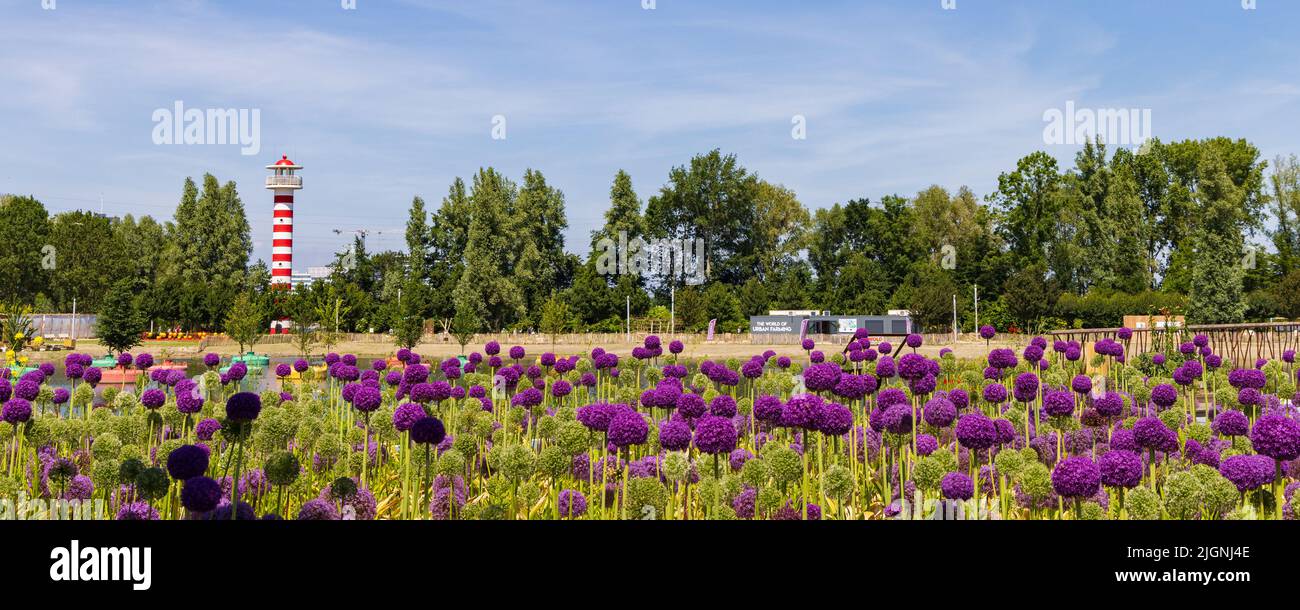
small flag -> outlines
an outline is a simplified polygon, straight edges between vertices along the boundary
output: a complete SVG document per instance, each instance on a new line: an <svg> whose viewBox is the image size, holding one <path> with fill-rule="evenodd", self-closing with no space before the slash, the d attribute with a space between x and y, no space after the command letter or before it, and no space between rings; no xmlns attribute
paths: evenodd
<svg viewBox="0 0 1300 610"><path fill-rule="evenodd" d="M801 321L800 334L800 342L806 339L809 320L806 318Z"/></svg>
<svg viewBox="0 0 1300 610"><path fill-rule="evenodd" d="M709 341L713 341L714 339L715 332L717 320L713 319L709 321L707 339Z"/></svg>

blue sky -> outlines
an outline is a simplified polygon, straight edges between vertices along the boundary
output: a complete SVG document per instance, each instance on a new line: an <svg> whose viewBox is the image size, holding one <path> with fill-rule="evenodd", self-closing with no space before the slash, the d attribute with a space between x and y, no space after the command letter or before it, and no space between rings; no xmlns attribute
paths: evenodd
<svg viewBox="0 0 1300 610"><path fill-rule="evenodd" d="M532 166L567 194L569 249L583 248L606 207L609 185L617 169L628 170L643 201L659 189L670 168L714 147L733 154L763 178L789 186L812 209L854 198L913 193L931 184L988 192L1019 157L1042 148L1069 164L1077 146L1043 144L1044 111L1066 107L1151 109L1151 134L1166 140L1224 135L1250 139L1269 157L1300 151L1299 2L1258 0L1255 10L1242 10L1241 0L1133 1L956 0L956 10L943 10L941 0L763 1L655 0L651 11L638 0L473 0L356 0L356 10L345 10L340 0L102 2L59 0L47 11L40 0L0 0L0 191L36 195L54 211L104 206L105 212L171 218L184 177L210 172L239 184L256 242L255 257L269 259L272 198L262 187L263 167L285 153L305 167L295 215L295 269L325 263L348 239L333 232L368 229L370 250L401 248L408 203L418 193L435 207L452 180L490 164L517 178ZM178 100L190 108L261 109L261 152L247 157L235 145L154 145L152 113ZM790 137L795 114L807 119L807 140ZM494 114L506 117L507 139L491 138Z"/></svg>

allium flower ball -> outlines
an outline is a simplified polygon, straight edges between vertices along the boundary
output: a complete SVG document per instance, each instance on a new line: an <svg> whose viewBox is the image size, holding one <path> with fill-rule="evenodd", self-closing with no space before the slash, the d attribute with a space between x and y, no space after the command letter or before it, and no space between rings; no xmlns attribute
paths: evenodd
<svg viewBox="0 0 1300 610"><path fill-rule="evenodd" d="M630 408L622 408L617 411L609 422L608 431L609 441L619 447L627 447L644 443L648 437L649 428L645 417Z"/></svg>
<svg viewBox="0 0 1300 610"><path fill-rule="evenodd" d="M705 401L701 396L691 393L684 393L677 399L676 404L677 410L684 416L690 418L697 418L704 414L707 408Z"/></svg>
<svg viewBox="0 0 1300 610"><path fill-rule="evenodd" d="M916 440L917 451L918 455L925 456L929 455L938 449L938 441L932 436L928 434L918 434Z"/></svg>
<svg viewBox="0 0 1300 610"><path fill-rule="evenodd" d="M1252 446L1256 452L1279 461L1287 461L1300 457L1300 424L1294 420L1281 415L1264 415L1257 420L1250 434Z"/></svg>
<svg viewBox="0 0 1300 610"><path fill-rule="evenodd" d="M1250 424L1249 419L1245 414L1240 411L1232 410L1224 410L1215 418L1211 426L1213 431L1222 436L1234 437L1235 436L1245 436L1249 431Z"/></svg>
<svg viewBox="0 0 1300 610"><path fill-rule="evenodd" d="M950 472L944 476L940 484L940 488L944 498L952 500L969 500L974 494L974 484L972 479L964 473L956 472Z"/></svg>
<svg viewBox="0 0 1300 610"><path fill-rule="evenodd" d="M525 349L521 346L514 346L509 349L509 358L516 360L520 360L524 358L526 354Z"/></svg>
<svg viewBox="0 0 1300 610"><path fill-rule="evenodd" d="M97 385L102 378L102 373L101 369L91 366L93 367L86 368L82 375L82 379L93 387Z"/></svg>
<svg viewBox="0 0 1300 610"><path fill-rule="evenodd" d="M1176 388L1168 384L1159 384L1152 389L1151 394L1151 401L1159 407L1163 409L1171 406L1176 403L1178 397Z"/></svg>
<svg viewBox="0 0 1300 610"><path fill-rule="evenodd" d="M925 403L923 417L927 424L939 428L943 428L949 425L956 419L957 413L957 409L951 401L944 397L940 396L931 399Z"/></svg>
<svg viewBox="0 0 1300 610"><path fill-rule="evenodd" d="M577 518L583 516L587 510L587 501L584 495L579 491L570 489L566 489L561 491L558 497L558 507L559 513L562 518Z"/></svg>
<svg viewBox="0 0 1300 610"><path fill-rule="evenodd" d="M692 438L692 432L689 425L683 421L679 420L671 420L663 423L659 429L659 444L661 448L670 451L679 451L687 449L690 445Z"/></svg>
<svg viewBox="0 0 1300 610"><path fill-rule="evenodd" d="M815 342L811 339L804 338L801 342L801 347L806 351L812 350L815 346Z"/></svg>
<svg viewBox="0 0 1300 610"><path fill-rule="evenodd" d="M1149 416L1136 420L1132 431L1136 442L1142 449L1158 449L1165 444L1166 436L1169 431L1166 425L1157 417Z"/></svg>
<svg viewBox="0 0 1300 610"><path fill-rule="evenodd" d="M296 520L312 521L313 520L338 520L338 514L333 502L324 499L316 498L303 503Z"/></svg>
<svg viewBox="0 0 1300 610"><path fill-rule="evenodd" d="M995 404L1000 404L1006 401L1008 396L1006 388L999 384L990 384L984 387L982 394L984 401Z"/></svg>
<svg viewBox="0 0 1300 610"><path fill-rule="evenodd" d="M841 436L848 433L853 425L853 413L846 407L837 403L830 403L820 409L816 418L817 429L822 433L828 436Z"/></svg>
<svg viewBox="0 0 1300 610"><path fill-rule="evenodd" d="M1052 486L1058 495L1069 498L1084 498L1093 496L1099 491L1101 482L1101 472L1097 465L1088 457L1078 456L1067 458L1059 462L1054 469L1051 476Z"/></svg>
<svg viewBox="0 0 1300 610"><path fill-rule="evenodd" d="M881 418L881 423L886 431L896 434L908 434L912 429L912 415L911 408L905 404L894 404L884 409Z"/></svg>
<svg viewBox="0 0 1300 610"><path fill-rule="evenodd" d="M1120 327L1117 332L1117 337L1121 340L1126 341L1131 339L1133 333L1132 329L1125 327Z"/></svg>
<svg viewBox="0 0 1300 610"><path fill-rule="evenodd" d="M1075 405L1074 398L1069 392L1061 391L1049 391L1044 393L1042 406L1043 412L1052 417L1067 417L1073 414Z"/></svg>
<svg viewBox="0 0 1300 610"><path fill-rule="evenodd" d="M195 445L183 445L171 451L167 458L167 470L173 479L182 481L203 475L206 471L209 463L209 452L203 448Z"/></svg>
<svg viewBox="0 0 1300 610"><path fill-rule="evenodd" d="M146 390L141 394L140 401L143 406L149 409L156 409L163 406L166 401L166 394L163 390L155 388L151 388Z"/></svg>
<svg viewBox="0 0 1300 610"><path fill-rule="evenodd" d="M905 339L905 344L909 347L915 349L921 347L923 343L923 339L922 335L913 333L914 334L908 334Z"/></svg>
<svg viewBox="0 0 1300 610"><path fill-rule="evenodd" d="M1251 490L1260 488L1273 482L1275 474L1275 462L1269 457L1262 455L1233 455L1223 460L1219 467L1220 474L1229 480L1237 487L1238 491L1244 493Z"/></svg>
<svg viewBox="0 0 1300 610"><path fill-rule="evenodd" d="M0 417L6 422L15 426L19 424L27 422L31 418L32 412L31 404L27 400L20 398L12 398L4 404L3 408L0 412Z"/></svg>
<svg viewBox="0 0 1300 610"><path fill-rule="evenodd" d="M362 386L357 389L353 395L352 404L358 410L364 413L372 412L378 409L382 402L382 392L377 388L366 386Z"/></svg>
<svg viewBox="0 0 1300 610"><path fill-rule="evenodd" d="M446 430L440 419L426 416L416 421L410 428L410 436L412 441L418 444L436 445L442 442L446 437Z"/></svg>
<svg viewBox="0 0 1300 610"><path fill-rule="evenodd" d="M956 436L963 447L974 449L986 449L996 444L997 436L996 425L987 417L980 413L969 413L962 416L958 421L956 428Z"/></svg>
<svg viewBox="0 0 1300 610"><path fill-rule="evenodd" d="M286 363L281 363L276 365L275 371L275 375L280 378L286 378L291 375L292 371L290 364Z"/></svg>
<svg viewBox="0 0 1300 610"><path fill-rule="evenodd" d="M1119 393L1112 391L1108 391L1102 396L1094 399L1093 405L1097 410L1099 414L1105 417L1115 417L1120 415L1124 406L1123 398Z"/></svg>
<svg viewBox="0 0 1300 610"><path fill-rule="evenodd" d="M709 403L709 412L711 415L730 418L735 416L737 412L737 404L734 398L725 394L720 394Z"/></svg>
<svg viewBox="0 0 1300 610"><path fill-rule="evenodd" d="M233 395L227 400L226 407L226 414L229 419L240 421L250 421L257 418L260 412L262 406L260 396L251 392L241 392Z"/></svg>
<svg viewBox="0 0 1300 610"><path fill-rule="evenodd" d="M188 479L184 482L181 492L181 504L188 510L195 513L206 513L216 508L222 497L222 490L221 485L211 478L203 476L197 476Z"/></svg>
<svg viewBox="0 0 1300 610"><path fill-rule="evenodd" d="M979 336L986 340L991 340L996 334L996 330L994 326L990 325L984 325L979 328Z"/></svg>
<svg viewBox="0 0 1300 610"><path fill-rule="evenodd" d="M737 433L735 427L730 419L716 416L706 416L696 424L695 437L695 444L702 452L710 454L728 454L736 447Z"/></svg>
<svg viewBox="0 0 1300 610"><path fill-rule="evenodd" d="M57 405L65 404L70 398L71 394L66 388L56 388L53 393L52 402Z"/></svg>
<svg viewBox="0 0 1300 610"><path fill-rule="evenodd" d="M1092 379L1085 375L1076 375L1071 382L1071 389L1078 394L1088 394L1092 389Z"/></svg>
<svg viewBox="0 0 1300 610"><path fill-rule="evenodd" d="M679 340L674 340L669 343L669 352L673 354L681 354L684 350L684 343Z"/></svg>
<svg viewBox="0 0 1300 610"><path fill-rule="evenodd" d="M1113 449L1098 458L1098 467L1101 477L1101 483L1109 487L1128 488L1137 487L1141 482L1143 474L1143 465L1141 457L1137 453L1130 451Z"/></svg>
<svg viewBox="0 0 1300 610"><path fill-rule="evenodd" d="M1017 401L1024 402L1032 402L1037 396L1039 388L1039 379L1037 375L1033 373L1027 372L1021 374L1016 377L1013 385L1013 394Z"/></svg>

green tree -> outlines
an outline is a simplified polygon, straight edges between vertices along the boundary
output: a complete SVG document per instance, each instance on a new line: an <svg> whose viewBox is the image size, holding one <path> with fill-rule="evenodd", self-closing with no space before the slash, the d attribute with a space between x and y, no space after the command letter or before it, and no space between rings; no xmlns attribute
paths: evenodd
<svg viewBox="0 0 1300 610"><path fill-rule="evenodd" d="M467 345L471 342L482 327L482 322L475 313L473 307L458 307L450 325L452 334L460 346L460 351L463 356Z"/></svg>
<svg viewBox="0 0 1300 610"><path fill-rule="evenodd" d="M100 342L112 352L122 353L141 343L143 333L146 329L145 321L136 307L134 289L130 281L123 279L112 285L104 299L104 304L97 316L97 334Z"/></svg>
<svg viewBox="0 0 1300 610"><path fill-rule="evenodd" d="M540 330L550 336L552 347L556 344L558 335L569 329L571 321L571 314L569 306L552 294L542 307L540 319Z"/></svg>
<svg viewBox="0 0 1300 610"><path fill-rule="evenodd" d="M3 194L0 198L0 302L32 303L37 294L46 290L48 276L45 261L57 265L58 245L49 243L48 212L41 202L31 197L18 197Z"/></svg>
<svg viewBox="0 0 1300 610"><path fill-rule="evenodd" d="M693 157L688 166L675 167L670 172L668 182L647 204L646 221L649 234L656 237L685 238L703 240L705 253L705 277L737 285L743 282L755 267L755 245L753 232L756 210L754 200L758 179L738 163L734 155L723 155L716 149L708 153Z"/></svg>
<svg viewBox="0 0 1300 610"><path fill-rule="evenodd" d="M1002 294L999 300L1005 305L1007 313L1023 332L1034 333L1040 329L1043 319L1053 311L1060 294L1060 289L1054 279L1048 278L1045 265L1040 263L1026 266L1009 277L1003 287Z"/></svg>
<svg viewBox="0 0 1300 610"><path fill-rule="evenodd" d="M517 223L507 211L513 207L516 187L492 168L482 170L475 176L469 200L473 209L465 254L465 266L454 293L457 308L464 306L473 307L476 316L487 321L491 328L500 329L526 315L524 295L512 279L518 262Z"/></svg>
<svg viewBox="0 0 1300 610"><path fill-rule="evenodd" d="M264 309L255 297L244 290L235 298L225 319L224 328L228 336L238 344L240 353L245 353L245 349L252 350L266 332L267 322Z"/></svg>
<svg viewBox="0 0 1300 610"><path fill-rule="evenodd" d="M1197 198L1200 220L1193 234L1193 247L1195 258L1192 263L1187 321L1191 324L1239 323L1244 319L1246 304L1243 297L1243 251L1244 241L1243 228L1250 223L1243 200L1246 194L1230 179L1225 165L1217 153L1209 151L1200 164L1201 175L1198 181Z"/></svg>

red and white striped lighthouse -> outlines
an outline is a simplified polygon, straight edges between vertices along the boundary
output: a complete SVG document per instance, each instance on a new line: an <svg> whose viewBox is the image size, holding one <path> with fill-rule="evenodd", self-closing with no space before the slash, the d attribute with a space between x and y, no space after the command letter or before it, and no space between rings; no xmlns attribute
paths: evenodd
<svg viewBox="0 0 1300 610"><path fill-rule="evenodd" d="M292 238L294 191L302 189L302 178L294 173L303 168L282 155L282 159L266 167L274 173L266 178L266 188L272 190L274 194L271 278L271 288L290 289L292 273Z"/></svg>

